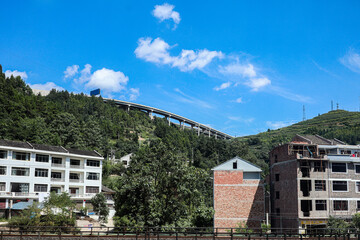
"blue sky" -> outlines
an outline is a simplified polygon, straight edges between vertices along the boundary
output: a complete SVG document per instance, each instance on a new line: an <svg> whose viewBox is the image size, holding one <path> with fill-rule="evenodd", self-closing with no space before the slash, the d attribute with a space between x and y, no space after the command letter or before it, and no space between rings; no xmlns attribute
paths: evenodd
<svg viewBox="0 0 360 240"><path fill-rule="evenodd" d="M302 120L304 104L307 119L330 110L332 100L345 110L358 111L360 106L360 1L139 1L60 1L38 0L34 1L6 1L0 5L0 62L7 74L20 75L34 88L48 89L54 88L86 93L95 88L102 88L102 96L131 101L163 109L211 126L234 136L248 135L288 125Z"/></svg>

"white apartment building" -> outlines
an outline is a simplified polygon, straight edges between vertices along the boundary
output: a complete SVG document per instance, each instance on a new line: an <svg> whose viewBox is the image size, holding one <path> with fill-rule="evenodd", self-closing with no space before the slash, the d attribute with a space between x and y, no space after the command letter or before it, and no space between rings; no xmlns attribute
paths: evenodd
<svg viewBox="0 0 360 240"><path fill-rule="evenodd" d="M73 200L79 205L85 206L86 202L92 198L95 194L102 191L102 165L103 157L95 151L89 151L66 148L59 146L52 146L5 140L0 140L0 209L9 209L15 202L33 200L41 202L50 192L54 191L58 193L64 192L68 192Z"/></svg>

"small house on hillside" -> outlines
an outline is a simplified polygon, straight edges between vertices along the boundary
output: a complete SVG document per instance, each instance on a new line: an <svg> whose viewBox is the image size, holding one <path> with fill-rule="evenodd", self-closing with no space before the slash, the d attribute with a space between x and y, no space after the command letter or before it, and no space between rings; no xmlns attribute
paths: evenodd
<svg viewBox="0 0 360 240"><path fill-rule="evenodd" d="M261 222L265 219L265 215L264 185L261 179L261 174L262 170L257 166L245 160L238 157L235 157L212 169L214 172L213 184L214 190L214 210L215 208L214 225L215 228L234 228L239 226L239 223L245 224L249 227L257 228L261 226Z"/></svg>

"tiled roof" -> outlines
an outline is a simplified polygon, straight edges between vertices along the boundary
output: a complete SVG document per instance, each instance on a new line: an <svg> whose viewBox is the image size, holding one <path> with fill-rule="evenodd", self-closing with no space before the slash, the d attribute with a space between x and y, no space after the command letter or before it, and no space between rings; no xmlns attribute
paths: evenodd
<svg viewBox="0 0 360 240"><path fill-rule="evenodd" d="M327 139L321 136L317 135L298 135L297 133L297 137L299 137L304 140L310 144L323 145L345 145L347 144L335 138L333 139Z"/></svg>
<svg viewBox="0 0 360 240"><path fill-rule="evenodd" d="M212 170L242 170L244 172L262 172L261 168L250 162L243 159L239 157L235 157L235 158L229 160L213 168ZM235 169L233 167L233 163L236 162L237 168Z"/></svg>
<svg viewBox="0 0 360 240"><path fill-rule="evenodd" d="M102 186L102 192L111 193L115 193L115 191L103 185Z"/></svg>
<svg viewBox="0 0 360 240"><path fill-rule="evenodd" d="M47 151L63 153L69 153L73 154L91 156L98 157L102 157L99 153L95 151L83 150L69 148L67 149L61 146L54 146L50 145L38 144L26 142L7 140L0 139L0 146L12 147L30 149L40 150Z"/></svg>

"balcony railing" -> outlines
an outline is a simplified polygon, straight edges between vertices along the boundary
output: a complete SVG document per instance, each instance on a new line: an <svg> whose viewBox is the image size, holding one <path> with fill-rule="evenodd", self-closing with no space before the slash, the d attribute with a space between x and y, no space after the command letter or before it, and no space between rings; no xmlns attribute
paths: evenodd
<svg viewBox="0 0 360 240"><path fill-rule="evenodd" d="M83 180L81 179L69 179L70 182L77 183L83 183Z"/></svg>
<svg viewBox="0 0 360 240"><path fill-rule="evenodd" d="M70 194L71 197L82 198L91 198L97 194L95 193L91 193L81 194L77 193L75 194Z"/></svg>
<svg viewBox="0 0 360 240"><path fill-rule="evenodd" d="M70 168L80 169L84 169L84 165L82 164L78 165L70 165Z"/></svg>
<svg viewBox="0 0 360 240"><path fill-rule="evenodd" d="M51 181L56 182L63 182L66 180L63 178L51 178Z"/></svg>
<svg viewBox="0 0 360 240"><path fill-rule="evenodd" d="M64 168L65 166L65 164L61 164L53 163L50 165L53 167L57 167Z"/></svg>

